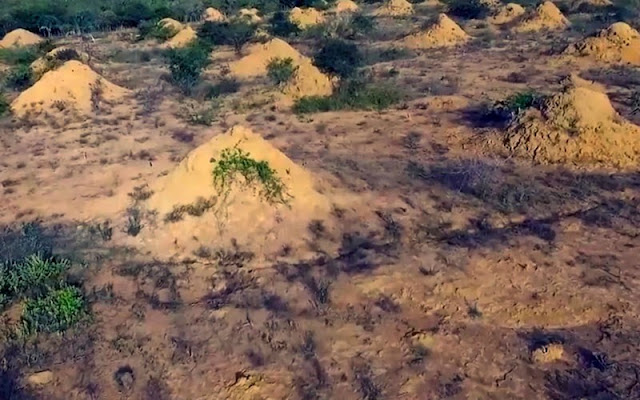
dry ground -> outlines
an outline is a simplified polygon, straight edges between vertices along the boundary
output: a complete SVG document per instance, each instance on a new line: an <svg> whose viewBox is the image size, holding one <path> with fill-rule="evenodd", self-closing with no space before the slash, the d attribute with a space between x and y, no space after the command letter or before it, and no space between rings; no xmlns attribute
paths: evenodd
<svg viewBox="0 0 640 400"><path fill-rule="evenodd" d="M240 92L224 98L224 109L212 127L191 127L175 114L185 101L162 77L167 72L152 43L130 44L127 31L107 35L88 45L94 68L110 80L139 93L107 114L99 112L84 122L51 121L32 126L5 120L0 137L1 222L6 225L40 220L64 253L81 262L84 287L93 294L93 323L62 335L38 337L19 348L4 349L11 367L0 385L15 385L14 398L79 399L640 399L639 285L640 177L637 172L536 165L495 152L496 128L477 118L481 105L527 88L547 93L557 88L559 79L571 72L604 84L619 113L640 124L628 101L632 88L640 88L640 70L587 62L558 62L557 51L583 34L577 30L555 34L514 35L473 23L465 29L477 39L461 48L420 52L371 66L376 76L407 90L408 100L396 108L380 112L338 112L299 117L282 108L250 101L263 83L244 83ZM130 192L172 169L188 152L238 122L251 128L313 174L337 206L331 220L310 225L314 239L303 254L253 255L245 249L211 243L207 252L159 259L139 238L126 235ZM409 20L383 20L386 36L397 37L433 14L425 11ZM52 370L54 381L39 388L22 387L22 377L41 370ZM109 220L114 234L109 238L88 228ZM393 43L386 39L362 42L363 48L386 48ZM293 43L303 51L309 43Z"/></svg>

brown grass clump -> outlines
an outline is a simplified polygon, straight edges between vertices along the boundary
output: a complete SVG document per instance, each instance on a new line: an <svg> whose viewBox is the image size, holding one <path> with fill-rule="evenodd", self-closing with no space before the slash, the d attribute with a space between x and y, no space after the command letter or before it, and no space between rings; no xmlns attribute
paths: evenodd
<svg viewBox="0 0 640 400"><path fill-rule="evenodd" d="M564 53L570 55L590 57L602 61L618 63L627 63L635 65L640 65L640 33L624 22L619 22L613 24L607 28L602 30L595 35L569 46Z"/></svg>
<svg viewBox="0 0 640 400"><path fill-rule="evenodd" d="M324 22L325 20L324 14L314 8L305 8L295 7L290 11L289 15L289 19L291 23L296 24L299 28L304 29Z"/></svg>
<svg viewBox="0 0 640 400"><path fill-rule="evenodd" d="M521 5L514 3L509 3L499 8L498 8L496 13L489 17L489 22L496 25L500 25L509 23L514 21L524 15L526 11Z"/></svg>
<svg viewBox="0 0 640 400"><path fill-rule="evenodd" d="M260 136L241 126L235 126L224 134L220 134L194 150L171 172L157 181L151 188L155 194L148 200L148 206L163 216L180 206L195 203L202 199L212 199L213 207L198 217L187 217L183 220L160 228L160 232L150 233L160 246L172 243L189 248L196 248L202 243L219 243L234 239L241 245L253 250L265 248L276 249L296 238L307 237L307 226L312 220L326 217L330 210L329 201L315 190L313 176ZM269 203L260 194L259 189L245 182L241 175L229 176L228 186L222 189L214 184L213 171L225 149L239 149L250 158L261 162L265 160L284 186L286 203Z"/></svg>
<svg viewBox="0 0 640 400"><path fill-rule="evenodd" d="M94 108L95 103L99 100L108 102L118 100L125 96L129 91L107 81L86 65L76 60L70 60L57 69L45 73L39 81L22 93L11 104L12 111L18 116L22 116L30 112L37 112L50 109L57 103L73 109L82 114L90 114Z"/></svg>
<svg viewBox="0 0 640 400"><path fill-rule="evenodd" d="M569 21L561 12L554 3L547 1L540 5L528 15L525 15L524 19L513 29L517 32L531 32L543 30L562 30L567 29L570 25Z"/></svg>
<svg viewBox="0 0 640 400"><path fill-rule="evenodd" d="M220 22L225 20L226 19L223 13L216 9L212 7L210 7L205 9L203 13L203 18L205 21L216 22Z"/></svg>
<svg viewBox="0 0 640 400"><path fill-rule="evenodd" d="M471 37L459 26L445 14L440 14L436 23L424 32L420 32L409 36L404 39L403 43L406 47L414 49L424 49L438 47L445 47L458 45L467 42Z"/></svg>
<svg viewBox="0 0 640 400"><path fill-rule="evenodd" d="M619 167L634 166L638 164L638 156L640 152L640 128L622 118L614 109L607 95L596 86L580 79L570 79L562 91L544 100L538 108L532 108L523 113L509 126L505 140L506 147L516 155L530 158L541 163L601 164Z"/></svg>
<svg viewBox="0 0 640 400"><path fill-rule="evenodd" d="M375 14L378 16L396 17L412 15L414 13L414 9L412 4L406 0L390 0L376 10Z"/></svg>
<svg viewBox="0 0 640 400"><path fill-rule="evenodd" d="M179 48L187 46L191 43L197 39L197 34L195 30L189 26L186 26L174 36L165 43L165 46L169 48Z"/></svg>
<svg viewBox="0 0 640 400"><path fill-rule="evenodd" d="M24 29L16 29L6 34L0 42L0 48L20 47L24 46L28 46L40 43L43 39L38 35Z"/></svg>

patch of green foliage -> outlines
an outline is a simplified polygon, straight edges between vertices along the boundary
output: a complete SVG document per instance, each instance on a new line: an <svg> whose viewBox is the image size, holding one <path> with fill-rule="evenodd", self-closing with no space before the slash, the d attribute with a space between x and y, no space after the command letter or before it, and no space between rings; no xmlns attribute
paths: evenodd
<svg viewBox="0 0 640 400"><path fill-rule="evenodd" d="M30 64L38 58L39 54L38 50L36 46L29 46L27 47L18 47L4 48L0 49L0 61L6 64L11 65L26 64Z"/></svg>
<svg viewBox="0 0 640 400"><path fill-rule="evenodd" d="M272 35L285 38L298 35L301 31L300 27L296 24L290 21L288 13L283 11L279 11L274 13L270 20L269 31Z"/></svg>
<svg viewBox="0 0 640 400"><path fill-rule="evenodd" d="M220 194L224 194L228 193L231 184L237 181L238 175L243 178L243 183L249 186L257 185L260 186L259 193L263 200L271 204L288 204L290 196L284 183L275 170L271 167L267 161L258 161L252 158L249 153L243 151L236 147L224 149L222 152L219 160L213 160L214 166L212 174L214 185Z"/></svg>
<svg viewBox="0 0 640 400"><path fill-rule="evenodd" d="M233 46L236 52L240 53L244 45L250 41L254 37L256 29L256 25L240 20L234 20L221 22L207 21L198 29L198 37L205 42L212 46L225 45L229 45Z"/></svg>
<svg viewBox="0 0 640 400"><path fill-rule="evenodd" d="M58 260L51 258L44 258L39 255L32 254L22 261L18 262L5 263L0 266L0 295L7 300L14 300L19 298L35 296L40 296L51 290L61 287L64 282L63 274L67 271L70 265L67 260Z"/></svg>
<svg viewBox="0 0 640 400"><path fill-rule="evenodd" d="M2 117L10 113L10 104L6 97L5 97L4 93L0 92L0 117Z"/></svg>
<svg viewBox="0 0 640 400"><path fill-rule="evenodd" d="M156 20L151 20L142 22L138 27L138 39L142 40L145 39L156 39L160 41L165 41L171 38L177 34L176 30L175 30L168 26L160 26Z"/></svg>
<svg viewBox="0 0 640 400"><path fill-rule="evenodd" d="M395 88L385 85L378 85L358 79L353 79L342 83L338 89L331 96L306 96L301 98L296 101L293 107L294 112L301 114L308 113L325 112L343 110L380 110L385 109L401 101L403 97L401 93Z"/></svg>
<svg viewBox="0 0 640 400"><path fill-rule="evenodd" d="M5 85L10 88L19 91L23 90L29 87L33 82L33 73L31 68L29 64L18 64L10 69L8 73L5 78Z"/></svg>
<svg viewBox="0 0 640 400"><path fill-rule="evenodd" d="M491 119L507 121L511 120L527 109L533 107L537 107L543 99L541 95L533 91L524 91L512 95L503 100L494 103L487 112L487 117Z"/></svg>
<svg viewBox="0 0 640 400"><path fill-rule="evenodd" d="M168 65L173 83L181 89L186 94L190 94L193 89L201 80L201 73L210 63L209 54L210 56L210 48L206 45L199 41L195 41L192 45L182 48L169 49L166 56Z"/></svg>
<svg viewBox="0 0 640 400"><path fill-rule="evenodd" d="M480 0L447 0L446 2L448 15L465 19L480 19L485 18L489 14L490 10L489 6Z"/></svg>
<svg viewBox="0 0 640 400"><path fill-rule="evenodd" d="M25 303L23 312L21 317L22 327L22 332L27 335L34 334L41 332L61 332L71 327L79 322L87 314L85 301L82 292L77 288L71 286L67 286L60 289L52 291L41 297L33 299L28 299Z"/></svg>
<svg viewBox="0 0 640 400"><path fill-rule="evenodd" d="M294 60L291 58L274 58L268 63L267 68L267 75L273 83L279 86L285 84L291 80L295 75L299 67L294 64Z"/></svg>
<svg viewBox="0 0 640 400"><path fill-rule="evenodd" d="M328 74L342 78L347 78L354 75L363 62L363 58L356 44L347 42L339 39L328 39L315 54L313 62L319 69Z"/></svg>

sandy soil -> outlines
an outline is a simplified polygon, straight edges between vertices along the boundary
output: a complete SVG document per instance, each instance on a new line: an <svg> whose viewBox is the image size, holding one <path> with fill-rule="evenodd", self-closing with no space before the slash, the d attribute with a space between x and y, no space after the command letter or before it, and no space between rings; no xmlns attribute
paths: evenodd
<svg viewBox="0 0 640 400"><path fill-rule="evenodd" d="M182 115L188 100L165 80L167 70L154 42L132 42L129 30L97 36L94 44L60 40L59 46L75 46L90 55L92 73L130 92L72 118L54 114L37 119L11 118L0 121L0 222L3 228L39 220L62 253L78 263L78 276L92 300L92 322L62 335L41 336L3 354L11 367L0 387L15 385L14 398L68 399L639 399L640 233L640 180L637 153L623 167L571 161L539 163L530 154L513 152L504 144L510 128L483 117L486 105L527 89L550 95L559 102L591 93L574 91L563 97L567 76L575 74L600 86L608 123L629 126L640 122L630 97L640 86L640 70L610 59L567 54L566 48L589 36L571 29L522 34L473 21L456 21L470 38L457 46L424 50L368 66L373 76L405 91L408 99L394 108L379 112L335 112L297 116L264 94L273 90L262 76L246 75L238 92L224 96L213 126L189 125ZM256 142L294 178L323 210L310 213L307 202L296 206L305 227L256 208L234 227L242 241L230 244L211 233L198 238L196 232L212 220L190 216L183 226L173 226L142 203L154 204L164 185L195 153L238 124L257 134ZM420 29L440 12L418 4L413 19L381 18L380 29L388 29L385 39L364 38L357 43L367 53L397 47L400 39ZM271 218L265 226L276 232L278 248L267 251L253 244L270 240L255 220ZM222 61L208 71L205 78L214 84L224 78ZM134 210L141 210L142 233L129 234ZM167 232L185 242L201 244L168 249ZM299 39L290 43L303 56L309 55L309 42ZM220 57L231 64L241 58L222 48ZM109 236L94 228L107 222L113 229ZM606 21L594 21L593 32L611 25ZM170 192L180 198L180 184L175 181Z"/></svg>

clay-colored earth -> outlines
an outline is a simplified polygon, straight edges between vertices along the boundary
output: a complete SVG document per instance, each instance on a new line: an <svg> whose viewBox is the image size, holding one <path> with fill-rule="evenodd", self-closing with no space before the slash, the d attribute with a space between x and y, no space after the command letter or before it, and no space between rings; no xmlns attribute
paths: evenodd
<svg viewBox="0 0 640 400"><path fill-rule="evenodd" d="M163 42L137 39L136 29L52 37L53 45L90 56L90 64L74 60L56 67L20 91L7 84L2 91L12 111L0 119L0 258L48 250L72 263L67 282L82 289L90 317L64 332L23 335L24 298L3 304L0 322L0 399L46 400L133 399L149 400L288 399L515 400L640 399L640 271L637 259L640 242L640 151L639 72L634 55L637 21L620 12L623 2L612 0L614 6L573 8L570 0L554 2L566 15L553 24L539 20L549 5L502 8L492 1L488 19L470 20L448 14L444 4L411 2L411 16L377 16L381 3L357 2L361 14L375 18L375 30L355 35L327 6L327 25L285 38L261 36L237 52L230 46L215 46L209 65L187 96L171 79ZM314 55L327 39L343 36L362 52L362 67L353 78L331 80L314 65ZM292 58L294 70L290 80L277 85L266 69L274 58ZM307 95L334 111L296 114L291 104ZM197 31L203 19L197 3L185 29ZM14 69L11 50L0 51L5 77ZM258 29L268 33L273 9L263 9ZM16 281L0 279L0 304ZM404 46L411 34L422 39L414 50ZM342 86L349 79L366 80L369 86ZM513 34L525 24L536 25L531 34ZM228 1L219 5L231 19L236 13ZM39 45L24 52L45 55ZM385 106L396 89L399 101ZM367 101L379 106L357 111Z"/></svg>

